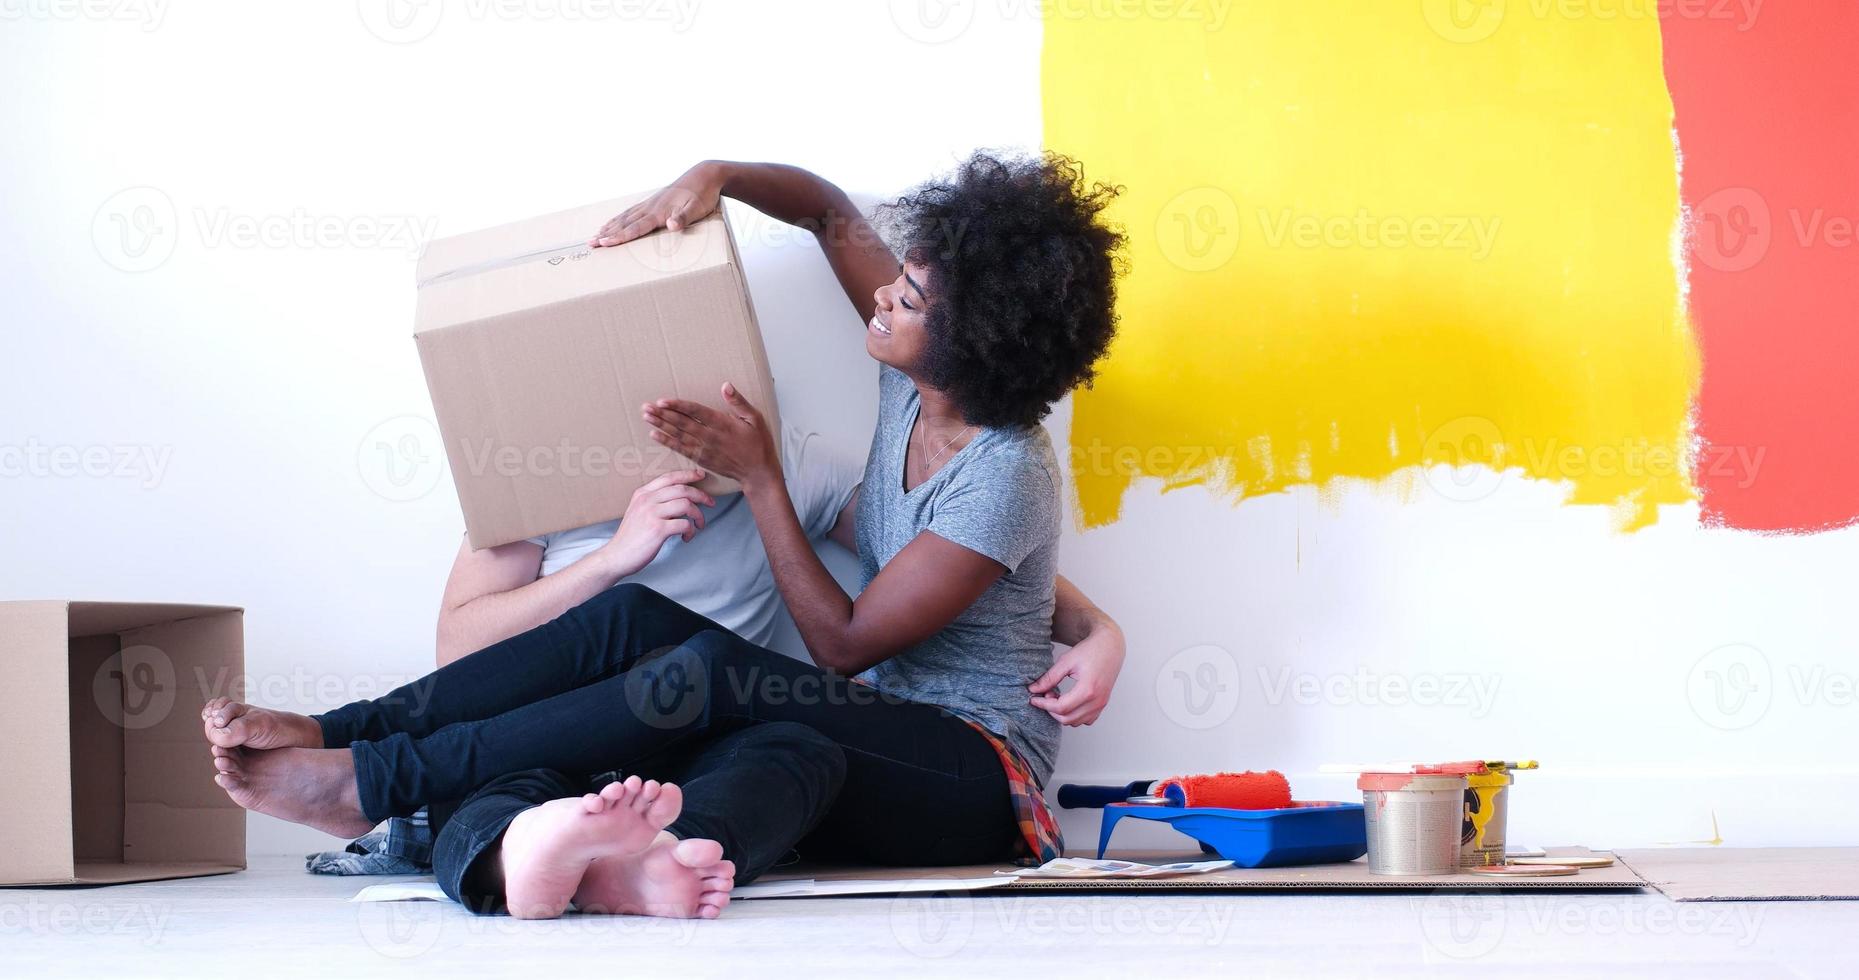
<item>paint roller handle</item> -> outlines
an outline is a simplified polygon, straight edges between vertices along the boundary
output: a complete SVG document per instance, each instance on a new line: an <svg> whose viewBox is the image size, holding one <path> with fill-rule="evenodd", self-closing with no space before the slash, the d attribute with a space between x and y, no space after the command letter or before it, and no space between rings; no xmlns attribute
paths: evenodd
<svg viewBox="0 0 1859 980"><path fill-rule="evenodd" d="M1058 806L1065 809L1101 808L1110 803L1121 803L1132 797L1148 795L1153 780L1139 780L1121 786L1099 785L1061 784L1057 793Z"/></svg>

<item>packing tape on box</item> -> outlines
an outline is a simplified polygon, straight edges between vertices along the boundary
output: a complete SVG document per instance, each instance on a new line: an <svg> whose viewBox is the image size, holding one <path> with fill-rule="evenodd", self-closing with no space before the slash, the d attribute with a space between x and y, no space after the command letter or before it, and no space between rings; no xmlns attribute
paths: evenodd
<svg viewBox="0 0 1859 980"><path fill-rule="evenodd" d="M467 277L538 260L548 260L552 265L568 259L577 259L591 253L593 247L583 240L550 246L515 255L485 260L465 265L429 276L416 282L416 288L423 288L434 283Z"/></svg>

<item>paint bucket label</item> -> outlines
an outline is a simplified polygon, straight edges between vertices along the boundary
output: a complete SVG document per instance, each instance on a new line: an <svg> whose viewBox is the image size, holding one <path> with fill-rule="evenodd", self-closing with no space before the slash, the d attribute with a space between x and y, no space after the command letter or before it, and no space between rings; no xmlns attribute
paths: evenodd
<svg viewBox="0 0 1859 980"><path fill-rule="evenodd" d="M1464 776L1397 776L1365 775L1357 782L1364 792L1369 872L1390 875L1436 875L1453 873L1459 866L1461 821L1466 783ZM1396 779L1405 788L1393 788Z"/></svg>
<svg viewBox="0 0 1859 980"><path fill-rule="evenodd" d="M1507 771L1469 775L1463 796L1459 860L1460 867L1482 867L1500 865L1505 862L1508 798L1512 777Z"/></svg>

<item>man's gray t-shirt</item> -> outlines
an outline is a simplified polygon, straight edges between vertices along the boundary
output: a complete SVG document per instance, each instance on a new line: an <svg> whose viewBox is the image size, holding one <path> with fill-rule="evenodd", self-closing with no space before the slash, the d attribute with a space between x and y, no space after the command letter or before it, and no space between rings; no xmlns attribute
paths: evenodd
<svg viewBox="0 0 1859 980"><path fill-rule="evenodd" d="M763 647L775 646L787 616L750 508L740 493L718 495L715 507L700 507L707 525L688 542L675 537L666 541L654 561L620 582L643 584ZM790 496L805 533L812 540L824 539L859 484L856 463L841 458L819 440L784 427L782 461ZM567 567L606 544L618 532L619 520L528 539L544 549L540 573L544 577ZM804 650L794 650L791 655L805 656Z"/></svg>
<svg viewBox="0 0 1859 980"><path fill-rule="evenodd" d="M977 722L1003 738L1020 753L1042 784L1051 772L1060 736L1059 722L1030 704L1028 688L1052 663L1051 631L1061 509L1056 458L1044 428L983 428L927 480L907 493L903 489L906 452L920 404L914 384L895 368L881 367L879 417L860 492L856 529L864 585L906 545L924 530L997 561L1008 570L972 605L937 634L859 675L881 690L914 701L940 705Z"/></svg>

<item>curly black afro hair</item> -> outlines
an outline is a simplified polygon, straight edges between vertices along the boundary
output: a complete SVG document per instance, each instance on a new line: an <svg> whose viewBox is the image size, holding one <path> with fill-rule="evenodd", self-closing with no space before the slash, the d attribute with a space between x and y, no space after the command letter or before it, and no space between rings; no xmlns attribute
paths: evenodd
<svg viewBox="0 0 1859 980"><path fill-rule="evenodd" d="M1059 154L1014 155L978 151L948 176L932 180L878 210L878 219L895 251L932 270L926 324L931 343L919 370L922 382L949 395L971 424L996 427L1034 426L1049 413L1051 404L1082 383L1088 387L1115 331L1115 279L1122 270L1123 233L1103 223L1102 214L1122 188L1085 181L1079 162Z"/></svg>

